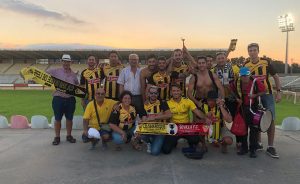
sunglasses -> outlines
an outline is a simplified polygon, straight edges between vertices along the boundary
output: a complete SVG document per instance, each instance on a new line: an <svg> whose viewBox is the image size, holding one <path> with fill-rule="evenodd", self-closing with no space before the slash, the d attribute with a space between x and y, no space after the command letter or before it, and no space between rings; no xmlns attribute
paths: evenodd
<svg viewBox="0 0 300 184"><path fill-rule="evenodd" d="M149 92L150 95L157 95L159 93L155 92Z"/></svg>

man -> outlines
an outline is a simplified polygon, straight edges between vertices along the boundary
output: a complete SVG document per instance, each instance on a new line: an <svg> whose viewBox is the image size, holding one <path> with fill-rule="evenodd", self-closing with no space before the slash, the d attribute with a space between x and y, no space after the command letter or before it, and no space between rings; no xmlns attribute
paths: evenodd
<svg viewBox="0 0 300 184"><path fill-rule="evenodd" d="M171 87L171 91L172 97L169 101L167 101L169 107L172 114L171 121L173 123L187 123L191 122L190 118L189 117L189 112L191 111L198 117L205 120L206 123L210 124L212 122L199 110L198 110L196 106L190 99L186 98L182 98L182 91L180 86L175 84L174 83ZM172 151L172 150L177 144L177 140L181 138L186 138L191 148L195 148L198 144L200 140L200 136L165 136L165 140L162 149L163 153L168 154Z"/></svg>
<svg viewBox="0 0 300 184"><path fill-rule="evenodd" d="M111 99L105 99L105 93L106 95L104 88L99 88L96 90L95 97L95 103L93 99L93 101L89 102L85 110L83 118L83 127L84 129L83 134L88 137L88 129L90 128L94 128L98 130L102 139L102 145L105 149L108 145L106 144L110 137L111 131L108 124L108 120L114 106L114 105L118 102ZM94 149L99 140L95 139L92 139L91 142L92 144L91 149Z"/></svg>
<svg viewBox="0 0 300 184"><path fill-rule="evenodd" d="M104 75L100 68L97 67L97 64L95 56L91 55L89 55L87 61L88 68L84 69L81 73L80 81L80 85L84 86L86 88L87 94L86 98L82 99L81 104L84 109L85 109L87 104L94 99L96 90L101 87L100 86L101 81L104 77Z"/></svg>
<svg viewBox="0 0 300 184"><path fill-rule="evenodd" d="M141 68L138 66L139 62L139 58L137 54L130 54L129 57L129 66L123 69L119 77L117 82L120 86L120 94L125 90L131 92L133 96L132 97L132 105L134 105L138 115L140 115L142 111L143 107L143 100L141 95L141 91L140 78Z"/></svg>
<svg viewBox="0 0 300 184"><path fill-rule="evenodd" d="M164 100L168 100L169 98L169 93L170 83L171 81L170 76L167 71L167 62L165 57L160 57L158 60L158 72L153 73L151 77L149 79L149 83L158 87L159 95L159 99Z"/></svg>
<svg viewBox="0 0 300 184"><path fill-rule="evenodd" d="M105 78L104 88L106 92L106 96L105 97L110 99L117 100L120 93L119 85L117 82L118 79L121 72L124 67L120 62L119 59L118 54L116 51L113 51L109 52L109 64L103 66L103 70Z"/></svg>
<svg viewBox="0 0 300 184"><path fill-rule="evenodd" d="M207 69L210 70L214 68L215 64L214 65L214 60L213 56L209 55L206 56L207 64Z"/></svg>
<svg viewBox="0 0 300 184"><path fill-rule="evenodd" d="M281 87L279 77L276 72L274 68L268 60L261 58L258 56L259 52L259 45L256 43L252 43L248 45L248 52L250 59L250 60L245 63L244 66L249 68L251 73L253 77L257 78L263 82L267 90L267 93L261 97L262 104L265 108L269 109L272 113L273 119L271 126L268 131L268 146L266 152L269 155L273 158L279 158L279 156L274 146L275 126L274 122L275 120L275 105L274 98L273 94L274 94L270 80L269 80L271 75L272 76L275 82L276 92L275 96L275 100L276 102L280 102L281 98ZM259 149L263 149L262 144L260 144L258 148Z"/></svg>
<svg viewBox="0 0 300 184"><path fill-rule="evenodd" d="M230 63L227 62L227 57L225 52L220 52L216 53L216 60L217 64L212 70L212 72L216 74L221 82L221 83L223 86L225 94L225 103L227 107L230 111L231 115L233 115L234 116L236 108L236 106L235 99L230 97L231 91L230 93L230 88L229 83L234 80L234 76L233 69Z"/></svg>
<svg viewBox="0 0 300 184"><path fill-rule="evenodd" d="M141 92L144 102L146 99L146 93L147 83L149 82L149 78L151 77L153 73L157 71L157 57L154 55L152 54L147 57L147 67L142 69L141 71L140 78L141 88Z"/></svg>
<svg viewBox="0 0 300 184"><path fill-rule="evenodd" d="M175 49L173 52L172 58L169 59L169 61L168 72L171 73L171 84L178 84L182 89L183 93L183 97L187 97L186 84L186 76L187 78L190 74L188 69L193 67L193 63L190 62L190 59L187 66L183 61L183 54L182 50L178 49Z"/></svg>
<svg viewBox="0 0 300 184"><path fill-rule="evenodd" d="M53 145L57 145L60 144L60 136L61 122L63 115L64 115L66 119L66 123L67 135L66 140L71 143L75 143L76 139L71 135L73 121L73 116L75 111L76 101L75 97L71 95L66 94L56 90L53 94L52 107L54 112L55 120L54 128L55 130L55 137L52 143ZM46 72L50 74L50 75L67 82L73 84L78 85L79 83L76 73L73 72L70 67L72 60L71 61L71 56L67 54L63 54L61 61L62 61L62 68L51 69Z"/></svg>
<svg viewBox="0 0 300 184"><path fill-rule="evenodd" d="M172 115L168 105L166 101L160 100L158 99L159 95L158 87L154 86L150 86L148 89L147 93L148 99L145 101L144 106L144 111L142 120L145 121L164 121L169 119ZM143 134L142 139L146 141L147 143L148 148L151 148L147 151L149 151L151 155L158 155L161 151L161 149L163 145L164 140L164 136L162 135L144 135Z"/></svg>
<svg viewBox="0 0 300 184"><path fill-rule="evenodd" d="M203 104L202 109L202 110L206 115L208 118L212 119L213 123L212 125L213 129L212 134L209 138L209 142L217 144L217 146L220 142L222 146L221 152L222 150L222 153L227 153L227 145L231 145L233 141L232 138L233 135L230 132L224 125L224 121L228 122L232 122L232 118L229 112L228 112L224 103L225 102L218 98L218 93L215 91L209 91L207 95L207 104Z"/></svg>

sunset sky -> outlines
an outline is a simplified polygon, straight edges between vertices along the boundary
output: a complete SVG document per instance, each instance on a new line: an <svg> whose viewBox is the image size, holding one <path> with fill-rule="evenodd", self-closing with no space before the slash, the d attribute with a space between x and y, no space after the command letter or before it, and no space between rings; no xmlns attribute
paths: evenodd
<svg viewBox="0 0 300 184"><path fill-rule="evenodd" d="M253 42L259 43L261 48L261 55L266 55L283 61L285 57L285 43L286 35L279 30L277 20L278 16L290 12L294 18L295 31L290 33L289 60L300 64L300 31L298 27L300 23L300 0L294 0L179 0L74 0L0 0L0 20L1 24L0 39L0 49L25 49L37 44L71 44L96 45L117 48L134 48L138 49L175 48L181 47L180 37L186 38L186 44L188 48L210 49L227 47L231 38L238 38L237 50L229 57L247 56L247 44Z"/></svg>

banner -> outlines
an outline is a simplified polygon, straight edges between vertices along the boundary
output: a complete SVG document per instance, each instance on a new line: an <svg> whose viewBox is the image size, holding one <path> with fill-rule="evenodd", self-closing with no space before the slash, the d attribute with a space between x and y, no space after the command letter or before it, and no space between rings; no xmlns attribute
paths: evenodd
<svg viewBox="0 0 300 184"><path fill-rule="evenodd" d="M209 131L209 126L201 123L173 123L153 122L141 122L136 128L136 133L143 134L162 135L184 136L199 135L207 135Z"/></svg>
<svg viewBox="0 0 300 184"><path fill-rule="evenodd" d="M71 95L76 96L80 98L85 98L86 94L86 89L82 87L69 83L52 76L45 72L41 70L34 67L26 67L21 70L21 75L26 81L31 80L37 83L51 88L64 93Z"/></svg>

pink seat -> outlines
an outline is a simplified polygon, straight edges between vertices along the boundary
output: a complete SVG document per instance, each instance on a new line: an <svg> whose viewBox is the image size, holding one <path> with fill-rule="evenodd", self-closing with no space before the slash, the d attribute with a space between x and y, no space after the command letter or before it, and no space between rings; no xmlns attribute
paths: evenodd
<svg viewBox="0 0 300 184"><path fill-rule="evenodd" d="M27 117L20 115L13 115L11 118L11 128L18 129L24 129L29 128L29 123Z"/></svg>

